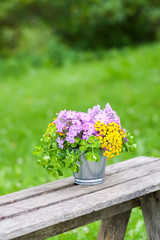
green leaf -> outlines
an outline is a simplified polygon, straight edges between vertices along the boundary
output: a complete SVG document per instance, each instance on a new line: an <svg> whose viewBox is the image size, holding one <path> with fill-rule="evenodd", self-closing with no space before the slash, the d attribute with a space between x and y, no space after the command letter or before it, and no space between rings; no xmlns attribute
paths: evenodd
<svg viewBox="0 0 160 240"><path fill-rule="evenodd" d="M87 147L83 146L81 146L80 145L79 150L82 152L86 151Z"/></svg>
<svg viewBox="0 0 160 240"><path fill-rule="evenodd" d="M57 144L58 146L57 142L53 142L52 145L53 150L55 148L57 148Z"/></svg>
<svg viewBox="0 0 160 240"><path fill-rule="evenodd" d="M45 166L50 162L50 156L44 156L42 161L42 165Z"/></svg>
<svg viewBox="0 0 160 240"><path fill-rule="evenodd" d="M46 167L46 171L47 170L49 174L52 174L54 170L54 166L53 165L49 165Z"/></svg>
<svg viewBox="0 0 160 240"><path fill-rule="evenodd" d="M90 143L93 143L95 139L95 136L93 135L89 137L87 141Z"/></svg>
<svg viewBox="0 0 160 240"><path fill-rule="evenodd" d="M40 165L42 165L42 161L39 159L38 158L37 163Z"/></svg>
<svg viewBox="0 0 160 240"><path fill-rule="evenodd" d="M72 164L70 161L66 160L65 163L66 167L71 168Z"/></svg>
<svg viewBox="0 0 160 240"><path fill-rule="evenodd" d="M79 144L81 140L80 139L76 137L75 140L76 143Z"/></svg>
<svg viewBox="0 0 160 240"><path fill-rule="evenodd" d="M64 163L61 161L57 161L57 164L59 168L64 168Z"/></svg>
<svg viewBox="0 0 160 240"><path fill-rule="evenodd" d="M57 171L59 175L59 176L63 176L63 172L59 169Z"/></svg>
<svg viewBox="0 0 160 240"><path fill-rule="evenodd" d="M91 145L93 148L100 148L100 144L101 146L99 139L95 139Z"/></svg>
<svg viewBox="0 0 160 240"><path fill-rule="evenodd" d="M99 162L100 158L99 154L97 153L93 153L92 157L93 157L94 160L92 161L96 161Z"/></svg>
<svg viewBox="0 0 160 240"><path fill-rule="evenodd" d="M42 155L43 152L43 148L40 146L36 145L34 148L34 149L33 153L32 151L33 155L38 156Z"/></svg>
<svg viewBox="0 0 160 240"><path fill-rule="evenodd" d="M71 143L67 142L67 147L71 147Z"/></svg>
<svg viewBox="0 0 160 240"><path fill-rule="evenodd" d="M57 134L54 132L52 132L51 135L53 137L57 137Z"/></svg>
<svg viewBox="0 0 160 240"><path fill-rule="evenodd" d="M128 145L132 145L133 143L133 136L127 136L128 142L127 143Z"/></svg>
<svg viewBox="0 0 160 240"><path fill-rule="evenodd" d="M50 156L47 155L42 158L45 160L50 160Z"/></svg>
<svg viewBox="0 0 160 240"><path fill-rule="evenodd" d="M87 141L83 139L82 139L80 143L80 145L85 146L87 147L88 145Z"/></svg>
<svg viewBox="0 0 160 240"><path fill-rule="evenodd" d="M97 161L97 163L100 159L100 157L98 153L94 152L95 153L89 152L85 155L87 155L86 158L88 161L94 161L92 162Z"/></svg>
<svg viewBox="0 0 160 240"><path fill-rule="evenodd" d="M133 136L129 136L131 135L127 136L127 138L130 142L131 141L133 140Z"/></svg>
<svg viewBox="0 0 160 240"><path fill-rule="evenodd" d="M54 170L52 174L53 177L57 178L57 174L58 172Z"/></svg>
<svg viewBox="0 0 160 240"><path fill-rule="evenodd" d="M89 161L91 161L92 157L92 153L91 152L87 152L85 155L86 159Z"/></svg>
<svg viewBox="0 0 160 240"><path fill-rule="evenodd" d="M79 158L79 161L81 165L83 165L83 161Z"/></svg>
<svg viewBox="0 0 160 240"><path fill-rule="evenodd" d="M121 151L122 149L122 152L124 152L126 151L125 147L122 147Z"/></svg>
<svg viewBox="0 0 160 240"><path fill-rule="evenodd" d="M135 144L131 145L133 146L129 146L129 151L134 152L136 151L137 145Z"/></svg>
<svg viewBox="0 0 160 240"><path fill-rule="evenodd" d="M75 143L72 143L71 146L73 148L75 148L77 145L76 141Z"/></svg>
<svg viewBox="0 0 160 240"><path fill-rule="evenodd" d="M61 152L58 152L56 155L58 159L64 160L63 159L65 158L65 154Z"/></svg>
<svg viewBox="0 0 160 240"><path fill-rule="evenodd" d="M78 166L75 164L71 169L73 172L78 173L79 171L79 166Z"/></svg>
<svg viewBox="0 0 160 240"><path fill-rule="evenodd" d="M128 144L126 143L124 143L124 147L126 152L128 152Z"/></svg>

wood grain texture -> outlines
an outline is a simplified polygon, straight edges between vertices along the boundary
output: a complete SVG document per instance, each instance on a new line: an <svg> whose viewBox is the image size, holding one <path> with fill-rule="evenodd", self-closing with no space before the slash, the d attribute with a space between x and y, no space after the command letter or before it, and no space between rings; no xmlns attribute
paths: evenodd
<svg viewBox="0 0 160 240"><path fill-rule="evenodd" d="M75 218L68 221L61 222L57 224L50 227L45 228L45 229L33 232L30 234L25 235L21 237L15 238L13 239L16 240L31 240L35 239L40 240L45 239L45 238L54 236L59 234L73 229L90 223L96 221L100 219L104 219L113 215L117 215L118 214L129 210L140 205L138 199L135 199L130 201L102 210L98 211L95 211L91 212L93 213L87 214L82 217ZM5 240L7 239L2 239Z"/></svg>
<svg viewBox="0 0 160 240"><path fill-rule="evenodd" d="M73 178L74 177L68 177L70 178L66 178L65 181L62 179L52 182L48 183L38 186L27 189L26 189L9 194L1 196L0 199L0 206L7 205L11 203L22 201L22 200L31 198L57 191L66 188L68 188L74 185Z"/></svg>
<svg viewBox="0 0 160 240"><path fill-rule="evenodd" d="M48 183L38 186L23 190L9 194L1 196L0 199L0 206L5 205L26 199L42 195L47 194L52 192L57 191L61 189L68 188L74 185L73 178L74 177L70 177L65 179L61 179L53 182ZM142 165L157 161L158 160L160 159L156 158L141 156L142 157L138 157L131 159L118 163L108 166L107 165L106 172L106 176L119 172L124 171L131 168L137 167L137 165L142 166Z"/></svg>
<svg viewBox="0 0 160 240"><path fill-rule="evenodd" d="M144 218L145 223L148 236L149 240L159 240L160 238L160 191L153 193L140 198L140 202Z"/></svg>
<svg viewBox="0 0 160 240"><path fill-rule="evenodd" d="M43 208L47 206L54 205L58 203L73 199L83 196L106 189L113 187L122 183L125 183L134 179L143 178L141 177L147 176L152 173L157 173L155 172L160 171L160 161L157 161L149 163L142 167L139 166L122 171L113 173L108 175L109 176L105 176L105 181L103 184L91 186L84 186L72 184L70 184L70 187L63 188L59 188L53 191L49 191L48 194L46 193L42 195L35 196L31 198L24 199L20 201L16 201L12 203L4 204L0 208L0 221L3 216L3 219L10 217L17 216L26 212L29 212ZM72 178L72 182L73 184L73 180ZM156 163L158 162L159 164Z"/></svg>
<svg viewBox="0 0 160 240"><path fill-rule="evenodd" d="M131 212L131 209L130 211L124 212L117 215L112 216L102 220L98 236L97 240L123 240L126 232L127 226Z"/></svg>
<svg viewBox="0 0 160 240"><path fill-rule="evenodd" d="M96 193L88 194L87 196L73 199L68 201L44 208L42 208L32 212L26 213L23 215L16 216L12 218L5 219L1 221L0 228L2 239L4 240L4 236L6 236L10 239L20 236L46 228L57 224L62 223L81 216L82 217L87 214L91 214L95 211L96 212L108 208L117 204L117 203L121 203L125 202L131 198L135 198L141 195L146 195L146 188L148 189L147 191L149 192L156 189L160 189L160 183L158 187L156 180L160 173L156 174L150 175L150 183L148 178L143 180L147 180L145 185L138 179L135 183L135 181L125 184L123 183L120 187L116 186L108 191L103 190L100 194ZM154 181L155 186L150 184ZM67 229L70 229L69 225ZM135 190L133 194L133 189ZM151 187L149 190L149 186Z"/></svg>
<svg viewBox="0 0 160 240"><path fill-rule="evenodd" d="M156 191L160 190L160 159L156 158L146 158L140 157L140 158L123 162L122 163L123 167L118 163L107 167L106 170L105 182L103 184L92 186L87 186L75 185L72 178L65 179L33 188L21 191L20 192L0 197L0 201L1 205L0 210L0 240L15 239L43 239L60 233L91 222L118 214L122 212L127 211L138 205L137 198ZM104 215L105 213L109 215Z"/></svg>

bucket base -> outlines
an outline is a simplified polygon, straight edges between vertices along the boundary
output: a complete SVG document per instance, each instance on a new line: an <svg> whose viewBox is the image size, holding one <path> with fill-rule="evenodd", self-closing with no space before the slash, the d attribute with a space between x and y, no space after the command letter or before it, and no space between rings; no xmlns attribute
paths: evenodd
<svg viewBox="0 0 160 240"><path fill-rule="evenodd" d="M74 179L76 184L85 185L93 185L100 184L104 182L104 178L92 179L80 179L76 178Z"/></svg>

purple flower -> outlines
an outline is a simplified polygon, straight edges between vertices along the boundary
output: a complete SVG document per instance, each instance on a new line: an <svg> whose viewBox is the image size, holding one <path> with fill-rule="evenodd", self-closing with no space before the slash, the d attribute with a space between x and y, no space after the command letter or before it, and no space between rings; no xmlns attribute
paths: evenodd
<svg viewBox="0 0 160 240"><path fill-rule="evenodd" d="M88 109L88 113L92 116L94 116L98 114L103 112L100 107L100 105L96 105L98 106L94 106L92 109Z"/></svg>
<svg viewBox="0 0 160 240"><path fill-rule="evenodd" d="M103 110L102 110L99 105L95 106L91 109L88 109L88 112L86 113L83 112L69 111L64 110L57 114L57 119L53 122L55 123L57 128L57 132L60 132L65 134L65 138L66 139L62 140L58 138L58 141L59 147L63 148L63 142L66 141L70 143L74 143L75 141L75 137L79 137L86 140L92 135L98 136L94 126L97 121L99 120L105 124L110 124L108 123L114 122L120 125L120 120L118 116L115 111L114 112L108 102Z"/></svg>
<svg viewBox="0 0 160 240"><path fill-rule="evenodd" d="M60 139L60 138L59 136L56 140L56 141L58 144L59 148L63 149L63 144L64 140Z"/></svg>
<svg viewBox="0 0 160 240"><path fill-rule="evenodd" d="M118 116L115 111L113 111L109 103L107 103L104 109L105 110L101 110L99 105L95 106L91 109L88 109L88 113L92 115L95 120L95 122L99 120L105 124L107 124L113 122L114 122L120 125L120 120Z"/></svg>
<svg viewBox="0 0 160 240"><path fill-rule="evenodd" d="M75 141L74 137L69 135L67 136L66 137L66 141L70 143L74 143Z"/></svg>
<svg viewBox="0 0 160 240"><path fill-rule="evenodd" d="M126 137L122 139L126 142L130 141L127 139L127 135ZM124 127L123 129L124 133L126 133L126 129Z"/></svg>

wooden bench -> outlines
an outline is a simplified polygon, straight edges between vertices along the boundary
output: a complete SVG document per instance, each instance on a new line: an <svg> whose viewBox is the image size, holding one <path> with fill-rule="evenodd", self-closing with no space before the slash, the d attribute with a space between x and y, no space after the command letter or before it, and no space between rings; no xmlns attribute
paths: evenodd
<svg viewBox="0 0 160 240"><path fill-rule="evenodd" d="M108 166L106 168L105 182L103 184L92 186L75 185L72 177L60 180L10 194L6 195L0 197L0 240L5 240L14 239L39 240L47 238L90 223L98 220L102 220L98 238L98 240L120 240L124 239L125 232L132 208L141 206L149 239L152 240L160 240L160 158L138 157L129 160Z"/></svg>

